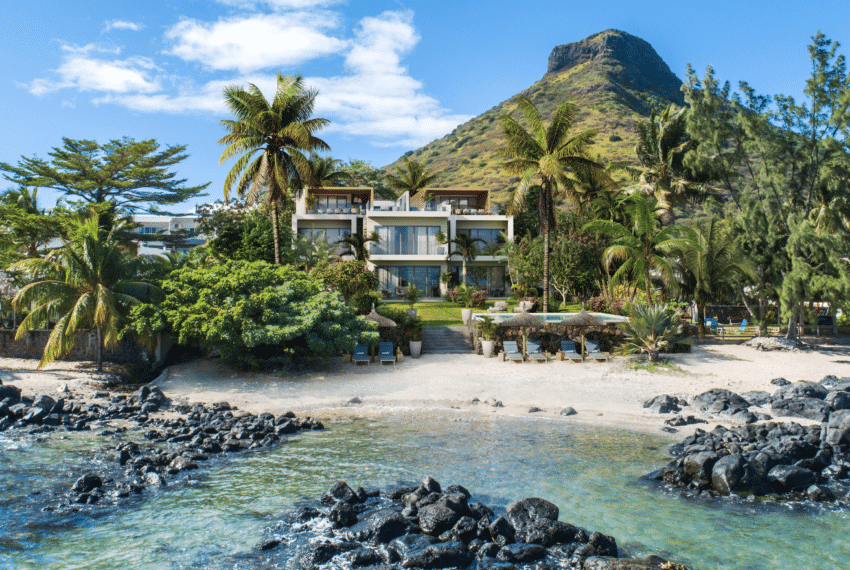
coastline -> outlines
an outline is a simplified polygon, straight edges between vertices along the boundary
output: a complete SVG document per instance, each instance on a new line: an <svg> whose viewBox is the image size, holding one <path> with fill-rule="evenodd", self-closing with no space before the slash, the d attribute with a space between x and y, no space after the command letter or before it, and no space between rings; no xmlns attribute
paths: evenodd
<svg viewBox="0 0 850 570"><path fill-rule="evenodd" d="M664 394L690 399L712 388L724 388L739 394L750 391L775 391L772 379L820 381L825 375L850 376L850 346L823 343L809 350L764 352L742 345L697 345L690 354L668 355L669 361L682 372L652 372L630 368L630 358L618 357L608 363L586 362L582 364L554 361L547 364L526 363L516 364L470 354L424 355L418 359L406 358L396 366L373 364L366 366L337 362L317 366L315 370L289 374L243 371L229 367L218 359L206 359L168 367L152 384L160 388L169 398L190 404L226 401L250 413L294 411L298 415L327 420L369 417L401 413L433 414L470 413L497 418L503 416L528 416L551 418L590 427L600 426L654 434L678 440L704 424L677 427L677 431L663 430L665 420L676 414L658 414L642 407L645 400ZM28 394L56 393L63 384L84 399L104 388L89 363L55 362L40 371L35 369L39 361L1 358L0 376L6 384L15 384ZM708 425L735 425L733 421L711 418ZM561 416L562 409L573 407L575 415ZM812 421L798 418L785 418L805 425ZM693 414L686 406L681 414Z"/></svg>

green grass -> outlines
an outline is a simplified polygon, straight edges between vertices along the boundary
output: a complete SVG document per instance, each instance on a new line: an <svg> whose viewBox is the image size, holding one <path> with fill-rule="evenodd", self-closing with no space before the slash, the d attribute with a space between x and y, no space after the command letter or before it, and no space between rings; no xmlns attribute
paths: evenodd
<svg viewBox="0 0 850 570"><path fill-rule="evenodd" d="M628 367L634 370L644 370L654 374L663 374L677 376L685 376L689 373L675 364L667 360L661 360L655 362L641 361L633 362L628 365Z"/></svg>
<svg viewBox="0 0 850 570"><path fill-rule="evenodd" d="M462 326L461 312L462 306L460 303L445 302L422 302L414 304L413 308L417 310L417 314L421 317L423 326ZM484 312L494 305L495 301L489 299L485 304L484 308L474 308L475 313ZM581 309L580 304L567 304L564 312L577 312ZM411 306L406 303L392 303L384 305L407 309ZM517 305L516 301L508 300L508 307L507 312L511 314Z"/></svg>

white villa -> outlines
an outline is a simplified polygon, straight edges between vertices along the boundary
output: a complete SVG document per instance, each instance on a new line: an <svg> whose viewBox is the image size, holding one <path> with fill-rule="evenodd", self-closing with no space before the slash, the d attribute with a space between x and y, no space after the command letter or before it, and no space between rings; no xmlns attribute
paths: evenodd
<svg viewBox="0 0 850 570"><path fill-rule="evenodd" d="M458 254L447 259L447 246L437 243L436 236L439 230L450 240L463 233L484 241L478 243L479 253L474 262L467 263L468 284L486 287L489 296L501 297L509 293L506 278L506 257L497 255L500 233L504 232L509 240L513 239L513 217L498 214L498 207L490 203L490 191L483 189L430 188L411 197L407 192L395 200L375 200L372 187L324 187L303 192L296 205L296 211L292 218L292 230L297 235L323 232L327 241L333 244L345 236L357 232L369 236L374 229L380 237L380 243L369 243L370 255L369 268L377 270L381 291L387 298L401 298L412 283L423 292L425 297L439 297L441 293L440 274L450 272L460 278L462 260ZM424 193L430 199L426 203Z"/></svg>
<svg viewBox="0 0 850 570"><path fill-rule="evenodd" d="M182 230L191 231L196 229L200 216L196 215L172 216L150 215L134 215L131 220L140 226L135 231L140 234L149 236L154 235L173 235ZM162 241L150 241L140 242L138 254L161 255L166 253L178 251L187 251L195 246L203 244L206 240L202 237L193 236L186 239L178 246L174 246Z"/></svg>

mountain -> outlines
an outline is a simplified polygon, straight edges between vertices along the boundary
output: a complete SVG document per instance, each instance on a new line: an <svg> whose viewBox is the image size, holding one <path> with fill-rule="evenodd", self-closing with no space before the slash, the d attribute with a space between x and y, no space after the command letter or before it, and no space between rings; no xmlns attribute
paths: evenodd
<svg viewBox="0 0 850 570"><path fill-rule="evenodd" d="M555 47L550 54L546 74L522 93L538 107L546 125L557 106L571 97L579 109L573 131L577 133L589 129L597 129L598 133L590 152L606 161L634 161L634 148L637 137L636 121L648 118L653 109L660 109L671 103L683 106L684 100L680 88L682 83L647 41L618 30L608 30L593 35L581 41ZM522 122L515 96L456 128L453 132L405 155L422 162L428 171L441 174L434 187L482 187L494 190L496 200L503 201L507 198L508 188L518 180L503 173L499 165L503 160L495 151L505 144L499 117L509 113ZM384 168L385 172L394 173L397 166L404 165L401 158Z"/></svg>

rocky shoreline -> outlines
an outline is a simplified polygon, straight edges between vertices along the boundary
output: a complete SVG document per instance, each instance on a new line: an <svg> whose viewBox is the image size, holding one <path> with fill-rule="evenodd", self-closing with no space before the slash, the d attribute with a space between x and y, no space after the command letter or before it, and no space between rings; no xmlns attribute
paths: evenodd
<svg viewBox="0 0 850 570"><path fill-rule="evenodd" d="M808 501L842 508L850 506L850 378L839 378L830 375L817 382L800 381L792 383L780 377L772 382L780 388L772 394L765 392L750 392L739 395L725 389L713 389L694 398L690 404L672 396L658 396L645 405L662 413L678 412L684 404L711 418L722 418L743 424L729 428L718 426L710 431L700 429L670 450L676 460L646 477L651 480L662 482L670 488L690 490L706 497L760 497L781 501ZM673 425L705 420L678 416L667 422ZM789 419L796 417L821 422L813 425L801 425ZM767 410L787 421L780 421L761 410Z"/></svg>
<svg viewBox="0 0 850 570"><path fill-rule="evenodd" d="M644 559L623 557L614 537L587 530L559 520L559 508L542 498L527 498L513 502L500 513L484 504L472 501L472 494L461 485L442 486L430 476L418 484L397 486L383 491L355 489L340 481L313 504L288 512L274 525L266 529L264 537L251 556L241 557L238 568L286 568L313 570L323 567L364 568L375 570L455 568L460 569L538 570L561 569L590 570L685 570L685 566L652 555Z"/></svg>
<svg viewBox="0 0 850 570"><path fill-rule="evenodd" d="M45 394L32 398L24 397L16 386L0 384L0 432L13 432L21 434L44 434L59 431L74 432L96 428L104 430L101 435L117 437L124 441L100 448L84 467L75 468L79 475L71 486L42 497L43 511L58 516L84 512L98 513L143 496L145 492L160 489L196 470L205 462L234 453L266 449L285 441L285 436L303 431L324 429L323 423L311 418L297 418L291 411L276 417L269 412L256 415L239 410L225 402L205 405L173 405L159 389L144 386L132 394L111 395L107 392L96 392L93 401L86 401L69 392L57 399Z"/></svg>

